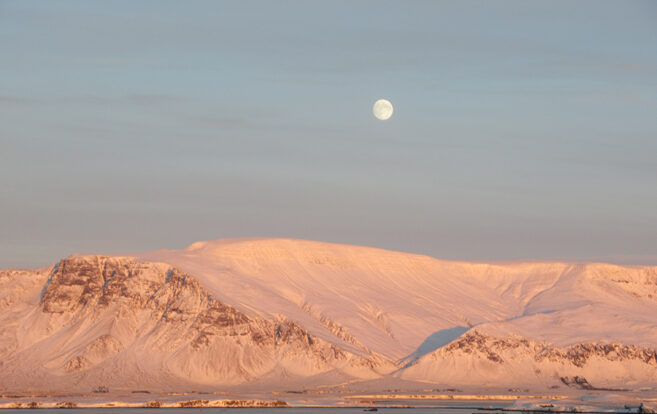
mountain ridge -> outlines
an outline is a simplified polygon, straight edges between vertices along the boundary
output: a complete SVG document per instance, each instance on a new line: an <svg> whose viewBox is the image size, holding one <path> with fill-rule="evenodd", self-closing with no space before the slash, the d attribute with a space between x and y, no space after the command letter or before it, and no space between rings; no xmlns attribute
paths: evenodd
<svg viewBox="0 0 657 414"><path fill-rule="evenodd" d="M120 256L72 255L52 266L31 270L0 270L0 371L8 378L0 381L2 388L36 387L54 379L63 386L82 387L89 382L139 384L157 387L260 385L274 388L301 381L324 385L383 378L451 384L482 386L519 380L524 375L530 384L541 389L565 384L560 378L581 376L613 388L620 381L634 385L657 379L654 354L657 338L654 316L657 312L657 267L557 262L474 263L445 261L423 256L365 247L286 239L235 239L197 242L181 250L164 250ZM469 370L479 370L477 375L462 376ZM456 347L467 342L484 345ZM499 355L499 361L490 360L490 355ZM572 354L589 356L574 360ZM623 359L608 355L621 352ZM37 374L48 380L36 380Z"/></svg>

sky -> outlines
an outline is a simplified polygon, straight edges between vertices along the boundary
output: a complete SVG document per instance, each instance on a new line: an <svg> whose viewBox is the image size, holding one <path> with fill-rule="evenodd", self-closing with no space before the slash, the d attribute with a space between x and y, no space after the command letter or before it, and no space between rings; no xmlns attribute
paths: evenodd
<svg viewBox="0 0 657 414"><path fill-rule="evenodd" d="M241 237L284 237L363 245L424 254L444 259L482 261L531 260L589 260L657 266L657 1L616 1L425 1L278 1L0 1L0 268L42 266L74 253L118 254L163 248L178 249L200 240ZM391 119L381 122L372 115L372 104L381 97L390 100L396 109Z"/></svg>

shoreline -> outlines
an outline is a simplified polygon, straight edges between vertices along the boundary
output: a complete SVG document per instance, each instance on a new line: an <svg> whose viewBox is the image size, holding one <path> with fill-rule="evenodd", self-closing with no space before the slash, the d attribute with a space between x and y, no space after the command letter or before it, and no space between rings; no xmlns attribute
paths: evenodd
<svg viewBox="0 0 657 414"><path fill-rule="evenodd" d="M205 408L230 408L341 409L448 409L470 410L474 412L488 413L499 412L556 413L584 412L589 413L638 413L640 404L649 404L645 412L654 412L656 399L651 395L636 395L631 398L621 398L617 395L608 395L597 398L585 394L573 395L475 394L410 394L378 394L332 395L321 398L293 398L284 400L263 395L236 395L232 398L208 399L197 394L191 398L182 400L173 398L171 394L152 394L145 398L145 396L129 398L121 395L94 396L88 395L46 395L34 396L4 395L0 396L0 410L31 409L174 409L192 408L201 410Z"/></svg>

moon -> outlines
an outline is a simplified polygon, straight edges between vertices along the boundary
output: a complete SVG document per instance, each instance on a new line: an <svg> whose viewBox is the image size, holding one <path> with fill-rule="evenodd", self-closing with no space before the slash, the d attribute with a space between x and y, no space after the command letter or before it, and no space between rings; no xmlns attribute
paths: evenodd
<svg viewBox="0 0 657 414"><path fill-rule="evenodd" d="M374 103L373 108L373 113L376 118L380 120L387 120L392 116L393 112L393 107L390 101L383 99L379 99Z"/></svg>

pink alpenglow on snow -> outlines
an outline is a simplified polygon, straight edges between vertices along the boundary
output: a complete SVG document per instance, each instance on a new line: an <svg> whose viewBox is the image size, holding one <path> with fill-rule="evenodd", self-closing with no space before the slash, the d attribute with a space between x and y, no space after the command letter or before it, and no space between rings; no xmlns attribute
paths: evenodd
<svg viewBox="0 0 657 414"><path fill-rule="evenodd" d="M90 384L102 384L112 389L188 390L193 389L283 390L298 386L312 387L367 383L369 388L420 383L484 390L521 386L535 390L636 389L653 387L657 378L657 268L589 263L466 263L364 247L285 239L241 239L198 242L182 250L162 250L125 256L73 255L45 269L0 271L0 384L2 390L90 391Z"/></svg>

